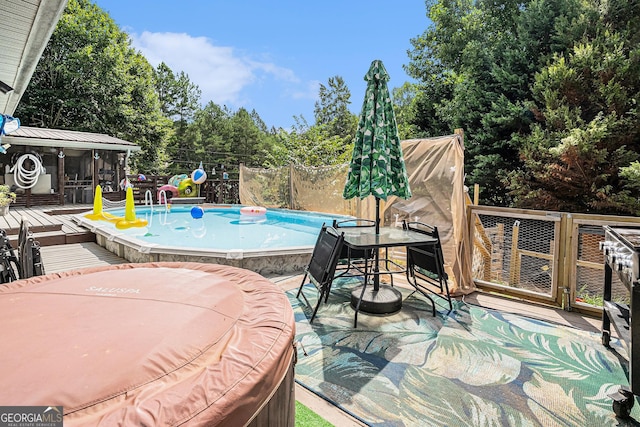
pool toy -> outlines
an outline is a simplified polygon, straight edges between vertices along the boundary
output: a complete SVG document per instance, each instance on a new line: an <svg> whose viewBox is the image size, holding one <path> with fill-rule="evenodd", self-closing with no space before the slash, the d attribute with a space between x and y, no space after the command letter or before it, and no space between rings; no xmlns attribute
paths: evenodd
<svg viewBox="0 0 640 427"><path fill-rule="evenodd" d="M90 214L85 214L84 216L89 219L94 220L106 220L111 222L115 222L123 218L117 217L109 213L103 212L102 191L101 186L97 184L95 191L94 201L93 206L93 212Z"/></svg>
<svg viewBox="0 0 640 427"><path fill-rule="evenodd" d="M169 199L168 195L167 193L171 192L171 198L180 196L179 195L178 188L172 185L167 184L160 187L157 194L158 203L163 203L168 202L168 200L166 201L161 198L161 191L165 190L165 194L167 194L167 198Z"/></svg>
<svg viewBox="0 0 640 427"><path fill-rule="evenodd" d="M241 207L240 212L242 215L251 216L262 216L266 215L266 207L254 206Z"/></svg>
<svg viewBox="0 0 640 427"><path fill-rule="evenodd" d="M121 189L121 190L125 190L129 187L131 187L131 184L128 178L124 178L120 181L119 185Z"/></svg>
<svg viewBox="0 0 640 427"><path fill-rule="evenodd" d="M191 178L186 178L179 182L178 189L179 197L193 197L197 196L196 185Z"/></svg>
<svg viewBox="0 0 640 427"><path fill-rule="evenodd" d="M202 207L198 206L194 206L191 210L191 214L192 218L197 219L199 219L203 217L204 213L204 211Z"/></svg>
<svg viewBox="0 0 640 427"><path fill-rule="evenodd" d="M193 171L190 176L183 174L175 175L168 179L168 183L159 189L171 190L173 193L173 197L185 198L192 197L197 197L199 192L199 187L198 186L206 181L207 177L201 162L199 168Z"/></svg>
<svg viewBox="0 0 640 427"><path fill-rule="evenodd" d="M125 213L125 217L115 223L115 227L119 229L124 229L132 227L143 227L147 225L148 221L143 219L137 218L135 212L135 205L133 195L133 191L132 187L128 187L126 191Z"/></svg>
<svg viewBox="0 0 640 427"><path fill-rule="evenodd" d="M135 206L132 187L127 187L126 191L125 212L125 217L119 217L107 212L103 212L102 193L101 185L97 185L94 198L93 211L91 214L84 214L85 217L92 220L102 220L110 222L114 224L116 228L123 229L133 227L143 227L149 224L147 220L137 218L135 214Z"/></svg>
<svg viewBox="0 0 640 427"><path fill-rule="evenodd" d="M168 181L168 185L175 186L177 189L181 181L188 178L187 174L180 174L178 175L173 175Z"/></svg>
<svg viewBox="0 0 640 427"><path fill-rule="evenodd" d="M199 185L202 184L206 181L207 177L206 171L204 170L202 162L200 162L198 169L194 170L191 175L191 179L194 183Z"/></svg>

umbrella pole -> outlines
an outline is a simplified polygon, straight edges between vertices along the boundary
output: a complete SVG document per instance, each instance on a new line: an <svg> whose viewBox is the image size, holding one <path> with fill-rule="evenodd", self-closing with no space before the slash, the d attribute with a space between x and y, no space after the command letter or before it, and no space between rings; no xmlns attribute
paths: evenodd
<svg viewBox="0 0 640 427"><path fill-rule="evenodd" d="M374 276L374 291L379 291L379 250L380 249L376 248L375 253ZM380 231L380 217L379 213L380 205L380 199L377 197L375 197L376 205L376 235L378 235Z"/></svg>

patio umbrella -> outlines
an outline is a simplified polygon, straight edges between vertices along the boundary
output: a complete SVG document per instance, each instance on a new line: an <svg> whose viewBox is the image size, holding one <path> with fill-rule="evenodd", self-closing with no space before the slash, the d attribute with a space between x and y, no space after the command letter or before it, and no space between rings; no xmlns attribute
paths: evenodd
<svg viewBox="0 0 640 427"><path fill-rule="evenodd" d="M353 156L343 194L344 199L356 197L363 199L371 194L375 197L376 207L376 234L380 234L380 199L385 200L391 195L406 199L410 198L411 194L394 112L387 84L389 76L381 60L374 60L364 78L367 83L365 97L354 142ZM371 307L371 312L379 313L399 309L401 302L401 296L397 290L389 288L385 292L381 292L378 272L379 254L377 250L375 256L373 289L366 294L366 283L361 291L356 291L351 295L361 301L366 300L365 307Z"/></svg>
<svg viewBox="0 0 640 427"><path fill-rule="evenodd" d="M396 120L387 84L389 76L381 60L374 60L364 78L367 83L365 97L354 142L353 154L347 179L343 193L345 199L356 197L363 199L372 194L376 201L376 233L379 233L380 213L379 203L381 199L386 201L388 196L392 195L405 199L411 198L411 194L399 137Z"/></svg>

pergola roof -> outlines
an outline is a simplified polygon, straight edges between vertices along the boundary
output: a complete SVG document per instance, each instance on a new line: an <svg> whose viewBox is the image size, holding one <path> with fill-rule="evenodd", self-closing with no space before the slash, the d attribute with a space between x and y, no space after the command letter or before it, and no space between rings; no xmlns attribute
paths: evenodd
<svg viewBox="0 0 640 427"><path fill-rule="evenodd" d="M64 130L28 127L24 126L8 135L3 136L2 143L8 143L12 145L20 145L67 148L82 149L95 149L117 151L137 151L141 149L137 144L128 141L102 134Z"/></svg>
<svg viewBox="0 0 640 427"><path fill-rule="evenodd" d="M1 0L0 5L0 56L0 81L14 89L5 94L0 89L0 113L13 115L22 96L26 90L32 75L53 31L65 8L67 0Z"/></svg>

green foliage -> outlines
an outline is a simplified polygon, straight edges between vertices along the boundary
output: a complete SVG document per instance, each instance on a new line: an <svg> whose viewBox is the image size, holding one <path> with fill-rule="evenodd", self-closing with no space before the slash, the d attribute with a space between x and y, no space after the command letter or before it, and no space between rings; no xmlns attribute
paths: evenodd
<svg viewBox="0 0 640 427"><path fill-rule="evenodd" d="M86 0L70 0L45 50L16 112L24 125L103 133L138 143L145 151L136 157L134 166L150 173L160 173L165 159L164 149L170 129L170 121L163 117L154 85L153 70L146 59L132 48L129 38L103 10Z"/></svg>
<svg viewBox="0 0 640 427"><path fill-rule="evenodd" d="M597 20L592 20L593 34L587 34L566 53L554 55L550 63L537 74L532 90L534 101L532 105L537 119L536 132L523 141L522 154L526 167L526 173L516 172L512 174L512 189L518 206L596 213L619 214L640 214L638 203L640 188L633 180L633 162L637 161L640 123L636 101L640 92L640 51L637 45L630 45L628 34L611 31L606 10L601 10ZM587 14L593 16L595 12L587 8Z"/></svg>
<svg viewBox="0 0 640 427"><path fill-rule="evenodd" d="M351 94L343 79L339 76L329 78L327 86L320 84L319 93L319 101L316 102L314 112L316 125L324 126L328 126L328 131L333 135L344 137L355 134L357 123L357 117L349 111L350 100Z"/></svg>
<svg viewBox="0 0 640 427"><path fill-rule="evenodd" d="M0 207L4 207L10 205L10 204L15 202L17 197L16 193L11 191L9 186L2 184L4 185L0 185Z"/></svg>
<svg viewBox="0 0 640 427"><path fill-rule="evenodd" d="M180 123L187 123L193 120L194 115L200 108L201 91L198 86L191 82L187 74L181 71L176 76L170 68L163 62L158 65L155 71L155 84L163 113L167 117Z"/></svg>
<svg viewBox="0 0 640 427"><path fill-rule="evenodd" d="M276 141L267 159L267 165L271 167L283 166L289 164L298 164L308 166L323 166L340 164L350 162L353 146L353 136L347 136L343 137L332 134L331 124L309 126L303 119L298 121L298 125L290 132L281 131L276 137Z"/></svg>
<svg viewBox="0 0 640 427"><path fill-rule="evenodd" d="M296 401L295 408L296 412L295 419L295 427L333 427L333 424L325 420L317 414L304 405L298 401Z"/></svg>
<svg viewBox="0 0 640 427"><path fill-rule="evenodd" d="M637 213L636 203L630 203L637 189L618 175L618 168L636 159L638 151L638 116L636 103L640 90L638 41L640 37L640 5L636 2L613 0L602 4L579 0L482 1L462 0L435 0L427 2L427 10L433 24L423 35L411 41L413 45L407 70L418 82L419 92L413 99L409 117L402 119L428 134L448 133L459 127L465 130L465 166L469 183L480 183L483 203L557 210L606 213Z"/></svg>

